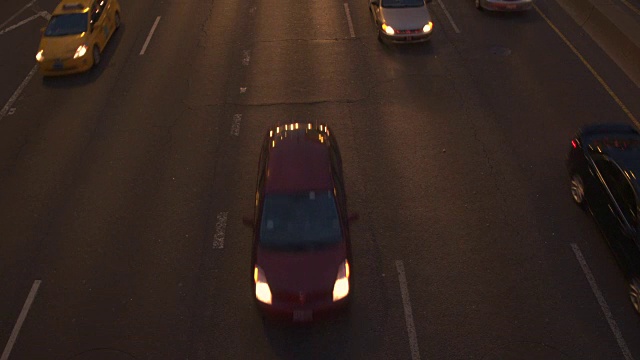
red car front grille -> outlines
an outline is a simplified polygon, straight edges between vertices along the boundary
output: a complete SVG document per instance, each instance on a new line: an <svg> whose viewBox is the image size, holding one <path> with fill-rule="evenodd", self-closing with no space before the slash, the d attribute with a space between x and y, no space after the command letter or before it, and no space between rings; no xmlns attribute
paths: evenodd
<svg viewBox="0 0 640 360"><path fill-rule="evenodd" d="M282 292L280 293L274 293L274 299L280 302L286 303L297 304L303 305L309 303L313 303L321 301L332 300L332 294L323 292L319 293L317 292L313 293L297 292L293 293L289 292Z"/></svg>

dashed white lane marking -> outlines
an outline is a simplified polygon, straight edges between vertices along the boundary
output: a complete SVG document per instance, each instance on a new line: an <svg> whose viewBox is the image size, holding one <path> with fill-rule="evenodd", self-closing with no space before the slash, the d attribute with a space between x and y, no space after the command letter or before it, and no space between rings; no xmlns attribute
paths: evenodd
<svg viewBox="0 0 640 360"><path fill-rule="evenodd" d="M7 28L1 31L0 30L0 35L2 35L23 25L31 21L40 17L47 19L48 13L43 11L36 14L28 18L23 20L18 23Z"/></svg>
<svg viewBox="0 0 640 360"><path fill-rule="evenodd" d="M215 227L215 232L213 242L213 249L220 249L224 248L224 240L227 221L228 212L220 212L217 216L216 226Z"/></svg>
<svg viewBox="0 0 640 360"><path fill-rule="evenodd" d="M36 64L29 73L5 105L0 111L0 121L7 115L13 104L19 96L36 72L39 66Z"/></svg>
<svg viewBox="0 0 640 360"><path fill-rule="evenodd" d="M149 43L152 37L161 18L161 16L158 16L155 21L151 29L141 50L139 55L143 55L144 54Z"/></svg>
<svg viewBox="0 0 640 360"><path fill-rule="evenodd" d="M22 8L8 19L1 24L0 23L0 28L4 27L6 24L10 22L15 18L21 13L28 8L33 5L36 1L37 0L33 0L28 3Z"/></svg>
<svg viewBox="0 0 640 360"><path fill-rule="evenodd" d="M461 32L454 21L450 14L446 8L444 4L441 0L438 0L438 2L445 13L449 21L456 32L456 33L460 33Z"/></svg>
<svg viewBox="0 0 640 360"><path fill-rule="evenodd" d="M577 244L571 243L572 249L583 271L600 306L611 329L626 360L633 360L633 356L631 354L612 314L609 307L597 285L596 281Z"/></svg>
<svg viewBox="0 0 640 360"><path fill-rule="evenodd" d="M249 50L244 50L243 53L243 58L242 63L244 66L248 66L250 61L250 55L251 51Z"/></svg>
<svg viewBox="0 0 640 360"><path fill-rule="evenodd" d="M640 123L613 91L607 84L604 80L586 60L581 54L569 41L549 19L542 12L534 3L533 6L538 13L556 33L563 41L581 61L604 88L607 92L637 127L640 127Z"/></svg>
<svg viewBox="0 0 640 360"><path fill-rule="evenodd" d="M245 93L247 89L247 87L241 87L240 89L240 93Z"/></svg>
<svg viewBox="0 0 640 360"><path fill-rule="evenodd" d="M417 339L416 331L413 318L412 310L403 262L400 260L396 260L396 265L398 273L401 292L407 329L409 338L412 360L420 360L420 354Z"/></svg>
<svg viewBox="0 0 640 360"><path fill-rule="evenodd" d="M242 118L242 114L234 114L233 118L233 122L231 128L231 135L233 135L238 136L240 131L240 125Z"/></svg>
<svg viewBox="0 0 640 360"><path fill-rule="evenodd" d="M353 24L350 13L349 7L347 3L345 1L344 6L347 19L350 35L353 39L355 36L355 34Z"/></svg>
<svg viewBox="0 0 640 360"><path fill-rule="evenodd" d="M28 295L26 300L20 313L17 321L13 329L9 339L0 358L0 360L8 360L9 356L14 345L17 339L18 335L25 320L28 314L30 308L34 300L42 280L35 280Z"/></svg>

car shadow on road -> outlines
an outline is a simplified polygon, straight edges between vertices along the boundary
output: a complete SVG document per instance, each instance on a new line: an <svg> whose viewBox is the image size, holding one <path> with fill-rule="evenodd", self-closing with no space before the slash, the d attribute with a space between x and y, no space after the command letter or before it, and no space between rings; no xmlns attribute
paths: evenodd
<svg viewBox="0 0 640 360"><path fill-rule="evenodd" d="M101 55L100 63L88 71L83 73L66 75L64 76L42 76L42 83L45 87L52 88L67 88L83 86L95 82L107 68L117 65L111 61L117 50L123 36L126 31L126 25L122 24L118 30L113 34L111 39L107 44Z"/></svg>

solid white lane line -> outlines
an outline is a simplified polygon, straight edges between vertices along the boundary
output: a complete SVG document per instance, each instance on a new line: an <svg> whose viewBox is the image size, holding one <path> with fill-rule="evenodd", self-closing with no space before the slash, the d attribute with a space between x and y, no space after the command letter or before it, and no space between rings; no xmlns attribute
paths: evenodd
<svg viewBox="0 0 640 360"><path fill-rule="evenodd" d="M1 360L8 360L9 356L14 345L16 341L21 328L32 304L34 300L42 280L35 280L33 284L26 300L24 304L21 312L11 334L0 359Z"/></svg>
<svg viewBox="0 0 640 360"><path fill-rule="evenodd" d="M27 23L37 18L46 16L47 12L41 12L43 13L38 13L28 18L21 21L20 22L5 29L0 31L0 35L4 34Z"/></svg>
<svg viewBox="0 0 640 360"><path fill-rule="evenodd" d="M409 338L412 360L420 360L420 354L417 339L416 331L413 318L412 310L403 262L397 259L396 263L399 279L400 287L404 310L406 324Z"/></svg>
<svg viewBox="0 0 640 360"><path fill-rule="evenodd" d="M445 13L449 21L456 32L457 33L459 34L461 32L455 23L453 19L450 14L441 0L438 0L438 2Z"/></svg>
<svg viewBox="0 0 640 360"><path fill-rule="evenodd" d="M39 66L36 64L29 73L5 105L0 111L0 121L6 116L14 102L16 101L19 96L36 72Z"/></svg>
<svg viewBox="0 0 640 360"><path fill-rule="evenodd" d="M149 43L152 37L161 18L162 17L158 16L155 21L151 29L141 50L139 55L143 55L144 54Z"/></svg>
<svg viewBox="0 0 640 360"><path fill-rule="evenodd" d="M217 220L213 243L213 249L224 249L224 241L225 233L227 222L228 212L220 212L217 216Z"/></svg>
<svg viewBox="0 0 640 360"><path fill-rule="evenodd" d="M4 22L1 25L0 23L0 28L4 27L5 25L11 21L21 13L35 3L36 0L32 0L17 12Z"/></svg>
<svg viewBox="0 0 640 360"><path fill-rule="evenodd" d="M640 15L640 9L637 8L627 1L625 0L619 0L624 4L631 10L635 12L636 14Z"/></svg>
<svg viewBox="0 0 640 360"><path fill-rule="evenodd" d="M626 360L633 360L633 356L631 354L612 314L609 307L597 285L596 281L577 244L571 243L572 249L583 271L600 306L611 329Z"/></svg>
<svg viewBox="0 0 640 360"><path fill-rule="evenodd" d="M637 127L640 127L640 123L630 111L607 84L604 80L586 60L581 54L569 41L549 19L542 12L534 3L533 6L540 15L555 32L572 51L581 61L604 88L607 92Z"/></svg>
<svg viewBox="0 0 640 360"><path fill-rule="evenodd" d="M347 17L348 25L350 33L350 35L353 39L355 36L355 34L353 25L352 21L348 4L345 1L344 5L345 11Z"/></svg>

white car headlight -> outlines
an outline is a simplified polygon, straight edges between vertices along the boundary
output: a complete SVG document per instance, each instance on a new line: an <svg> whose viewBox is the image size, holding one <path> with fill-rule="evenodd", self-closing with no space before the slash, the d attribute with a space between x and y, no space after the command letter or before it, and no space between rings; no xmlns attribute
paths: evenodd
<svg viewBox="0 0 640 360"><path fill-rule="evenodd" d="M390 35L394 35L395 33L394 29L392 27L385 24L382 24L382 30L385 31L386 34Z"/></svg>
<svg viewBox="0 0 640 360"><path fill-rule="evenodd" d="M256 298L260 301L267 304L272 304L272 296L269 285L268 285L266 277L262 269L256 265L254 269L255 294Z"/></svg>
<svg viewBox="0 0 640 360"><path fill-rule="evenodd" d="M342 299L349 294L349 279L350 273L349 264L347 260L340 264L338 271L337 279L336 279L333 290L333 300L334 302Z"/></svg>
<svg viewBox="0 0 640 360"><path fill-rule="evenodd" d="M84 56L86 53L88 48L86 44L83 44L78 47L73 57L75 59Z"/></svg>
<svg viewBox="0 0 640 360"><path fill-rule="evenodd" d="M44 60L43 53L44 50L42 48L41 51L40 49L36 55L36 59L39 63L40 62Z"/></svg>
<svg viewBox="0 0 640 360"><path fill-rule="evenodd" d="M424 25L423 29L422 29L424 33L427 33L431 31L433 26L432 22L429 22L425 25Z"/></svg>

